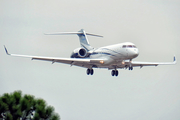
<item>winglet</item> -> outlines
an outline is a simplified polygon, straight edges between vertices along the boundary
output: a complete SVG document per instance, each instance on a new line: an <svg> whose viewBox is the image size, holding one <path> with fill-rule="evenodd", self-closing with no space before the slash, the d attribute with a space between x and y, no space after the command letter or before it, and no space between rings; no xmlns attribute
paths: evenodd
<svg viewBox="0 0 180 120"><path fill-rule="evenodd" d="M5 50L7 55L11 55L8 53L8 51L5 46L4 44L4 46Z"/></svg>
<svg viewBox="0 0 180 120"><path fill-rule="evenodd" d="M177 60L176 62L176 57L174 56L173 64L174 62L176 65Z"/></svg>

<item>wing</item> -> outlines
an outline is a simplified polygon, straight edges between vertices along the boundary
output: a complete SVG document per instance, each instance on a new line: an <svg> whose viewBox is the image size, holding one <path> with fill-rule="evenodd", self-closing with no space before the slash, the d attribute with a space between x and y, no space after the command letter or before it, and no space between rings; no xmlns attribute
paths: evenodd
<svg viewBox="0 0 180 120"><path fill-rule="evenodd" d="M59 63L63 63L67 64L80 66L83 67L88 67L88 65L97 64L101 64L103 60L104 59L94 59L78 58L67 58L51 57L35 56L27 55L11 54L9 54L9 53L5 46L4 47L7 55L19 57L23 57L30 58L33 60L39 60L52 62L52 64L56 62Z"/></svg>
<svg viewBox="0 0 180 120"><path fill-rule="evenodd" d="M134 67L139 67L148 66L152 66L165 65L171 65L176 64L176 59L174 55L173 62L139 62L137 61L125 62L125 66L126 65Z"/></svg>

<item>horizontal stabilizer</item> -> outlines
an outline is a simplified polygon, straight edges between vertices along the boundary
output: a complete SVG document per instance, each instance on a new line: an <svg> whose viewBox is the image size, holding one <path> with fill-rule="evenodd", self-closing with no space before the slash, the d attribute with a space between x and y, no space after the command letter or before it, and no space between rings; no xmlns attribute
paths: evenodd
<svg viewBox="0 0 180 120"><path fill-rule="evenodd" d="M80 42L81 47L82 47L88 51L94 49L92 46L90 46L87 36L87 35L99 37L103 37L104 36L89 33L86 33L84 29L79 30L81 31L75 32L63 32L51 33L47 33L44 35L74 35L74 34L78 35Z"/></svg>
<svg viewBox="0 0 180 120"><path fill-rule="evenodd" d="M85 34L82 32L59 32L55 33L45 33L45 35L69 35L67 34L71 35L75 34L78 35ZM84 33L87 35L99 37L103 37L103 36L89 33Z"/></svg>

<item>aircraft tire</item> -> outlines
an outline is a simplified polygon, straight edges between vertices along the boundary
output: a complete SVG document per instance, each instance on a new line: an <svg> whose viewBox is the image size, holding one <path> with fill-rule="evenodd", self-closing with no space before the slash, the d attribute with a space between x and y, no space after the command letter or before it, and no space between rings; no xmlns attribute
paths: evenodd
<svg viewBox="0 0 180 120"><path fill-rule="evenodd" d="M116 76L118 76L118 70L116 70L115 73Z"/></svg>
<svg viewBox="0 0 180 120"><path fill-rule="evenodd" d="M115 70L112 70L111 73L112 76L116 75L115 74Z"/></svg>
<svg viewBox="0 0 180 120"><path fill-rule="evenodd" d="M91 71L89 70L91 69L87 69L86 73L88 74L86 75L89 75Z"/></svg>
<svg viewBox="0 0 180 120"><path fill-rule="evenodd" d="M133 67L129 67L129 70L133 70Z"/></svg>
<svg viewBox="0 0 180 120"><path fill-rule="evenodd" d="M93 75L94 71L92 68L90 71L91 75Z"/></svg>

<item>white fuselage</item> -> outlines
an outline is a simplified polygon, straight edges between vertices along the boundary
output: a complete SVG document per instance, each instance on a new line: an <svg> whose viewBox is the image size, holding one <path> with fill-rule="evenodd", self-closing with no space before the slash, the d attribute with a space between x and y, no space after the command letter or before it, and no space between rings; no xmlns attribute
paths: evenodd
<svg viewBox="0 0 180 120"><path fill-rule="evenodd" d="M139 53L138 49L133 43L128 42L124 43L123 43L107 46L95 49L91 51L89 51L90 55L89 57L93 59L94 58L103 58L108 60L106 61L105 61L104 65L115 63L118 63L124 61L122 60L127 60L131 59L130 60L137 57Z"/></svg>

